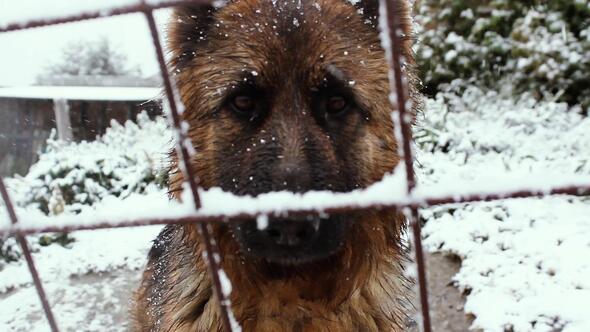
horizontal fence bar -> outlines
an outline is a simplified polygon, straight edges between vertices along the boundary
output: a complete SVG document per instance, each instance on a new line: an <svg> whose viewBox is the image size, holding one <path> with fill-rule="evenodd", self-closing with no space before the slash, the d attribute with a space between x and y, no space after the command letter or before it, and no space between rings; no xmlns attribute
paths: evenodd
<svg viewBox="0 0 590 332"><path fill-rule="evenodd" d="M500 194L494 193L478 195L474 194L459 196L437 197L420 199L412 202L393 202L384 204L355 205L331 207L327 206L320 209L306 209L267 211L262 211L254 213L244 213L229 215L201 215L197 213L193 216L189 216L178 218L162 218L131 220L123 220L118 222L104 221L95 223L74 225L62 225L32 226L22 225L8 226L0 229L0 236L9 236L19 233L28 235L33 234L51 232L64 232L141 226L196 223L209 222L240 222L252 219L262 215L277 216L286 216L332 214L339 214L359 211L412 208L424 208L448 204L459 204L479 202L487 202L505 199L526 198L537 198L558 195L583 196L590 196L590 185L586 186L572 186L558 187L548 191L517 190Z"/></svg>
<svg viewBox="0 0 590 332"><path fill-rule="evenodd" d="M10 32L50 26L96 19L138 13L142 13L155 10L193 4L196 5L200 4L204 5L213 3L213 0L169 0L150 4L139 2L133 5L117 7L110 9L97 10L62 16L53 18L28 20L22 23L15 22L4 25L0 24L0 33Z"/></svg>

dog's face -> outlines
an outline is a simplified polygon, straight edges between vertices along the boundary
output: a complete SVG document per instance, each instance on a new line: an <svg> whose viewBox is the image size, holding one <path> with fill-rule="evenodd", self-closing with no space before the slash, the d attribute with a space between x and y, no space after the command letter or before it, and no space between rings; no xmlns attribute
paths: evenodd
<svg viewBox="0 0 590 332"><path fill-rule="evenodd" d="M182 98L187 110L183 116L190 125L190 134L197 153L192 161L205 188L218 187L238 195L256 195L273 191L303 192L312 190L349 191L366 186L378 180L398 162L388 100L387 66L376 28L370 22L368 8L362 16L355 7L344 0L298 1L236 0L219 9L207 8L183 8L177 10L171 33L177 80ZM298 217L270 218L267 228L259 229L255 220L234 224L228 232L237 240L245 256L285 265L301 264L325 258L335 253L347 241L351 216Z"/></svg>

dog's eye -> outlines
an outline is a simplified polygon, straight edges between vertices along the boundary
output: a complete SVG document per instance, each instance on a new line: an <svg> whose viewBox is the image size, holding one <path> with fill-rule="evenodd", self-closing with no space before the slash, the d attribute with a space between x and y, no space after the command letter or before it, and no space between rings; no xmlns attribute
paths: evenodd
<svg viewBox="0 0 590 332"><path fill-rule="evenodd" d="M325 104L326 112L330 115L339 115L345 112L349 107L349 103L347 99L343 96L339 95L334 95L329 97L326 101L326 106Z"/></svg>
<svg viewBox="0 0 590 332"><path fill-rule="evenodd" d="M256 109L256 102L253 96L245 94L240 94L233 97L230 102L231 107L233 111L239 114L246 114L253 113Z"/></svg>

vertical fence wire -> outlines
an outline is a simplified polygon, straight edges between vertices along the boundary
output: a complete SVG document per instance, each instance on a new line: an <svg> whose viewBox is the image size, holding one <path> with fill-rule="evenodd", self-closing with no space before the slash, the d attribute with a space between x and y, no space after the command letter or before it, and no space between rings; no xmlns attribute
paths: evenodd
<svg viewBox="0 0 590 332"><path fill-rule="evenodd" d="M182 128L182 121L178 109L178 103L179 99L168 70L154 16L153 11L150 9L144 11L152 37L160 70L164 85L166 95L170 109L170 115L178 138L176 143L179 161L182 167L183 172L192 194L195 209L199 209L201 206L198 189L198 180L194 172L194 168L190 161L190 154L185 144L192 144L188 138L186 133ZM219 249L214 239L212 238L208 223L200 221L197 225L202 241L205 247L205 254L203 258L206 262L208 267L209 273L212 279L215 293L217 297L222 325L226 332L232 331L232 326L230 321L229 306L229 301L224 293L219 274L220 268L218 259L220 258Z"/></svg>
<svg viewBox="0 0 590 332"><path fill-rule="evenodd" d="M21 234L17 233L15 236L22 250L29 270L36 290L42 305L42 307L52 332L58 332L59 330L48 300L43 286L31 254L26 238ZM15 225L18 223L18 219L14 209L14 206L8 192L3 180L0 177L0 193L5 204L5 207L12 224Z"/></svg>
<svg viewBox="0 0 590 332"><path fill-rule="evenodd" d="M380 0L380 18L381 36L390 72L389 78L390 82L390 100L398 116L395 130L399 130L402 135L396 135L401 141L400 157L405 164L407 187L407 193L410 197L416 185L415 175L413 166L414 156L412 148L412 124L414 116L407 108L413 102L409 97L408 86L402 68L402 63L407 60L402 53L404 38L402 26L404 18L402 10L406 9L406 4L400 2L404 0ZM408 217L413 236L413 247L415 255L422 322L422 328L424 332L431 332L431 325L425 261L421 235L421 229L418 208L413 206Z"/></svg>

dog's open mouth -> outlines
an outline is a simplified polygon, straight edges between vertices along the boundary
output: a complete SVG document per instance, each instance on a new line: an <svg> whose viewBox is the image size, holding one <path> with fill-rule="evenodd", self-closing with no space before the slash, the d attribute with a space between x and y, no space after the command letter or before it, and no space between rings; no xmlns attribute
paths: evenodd
<svg viewBox="0 0 590 332"><path fill-rule="evenodd" d="M298 265L321 260L333 255L342 247L347 226L342 217L334 216L326 217L314 216L300 216L284 218L269 218L263 222L251 220L235 224L233 230L244 254L251 257L265 260L268 262L283 265Z"/></svg>

